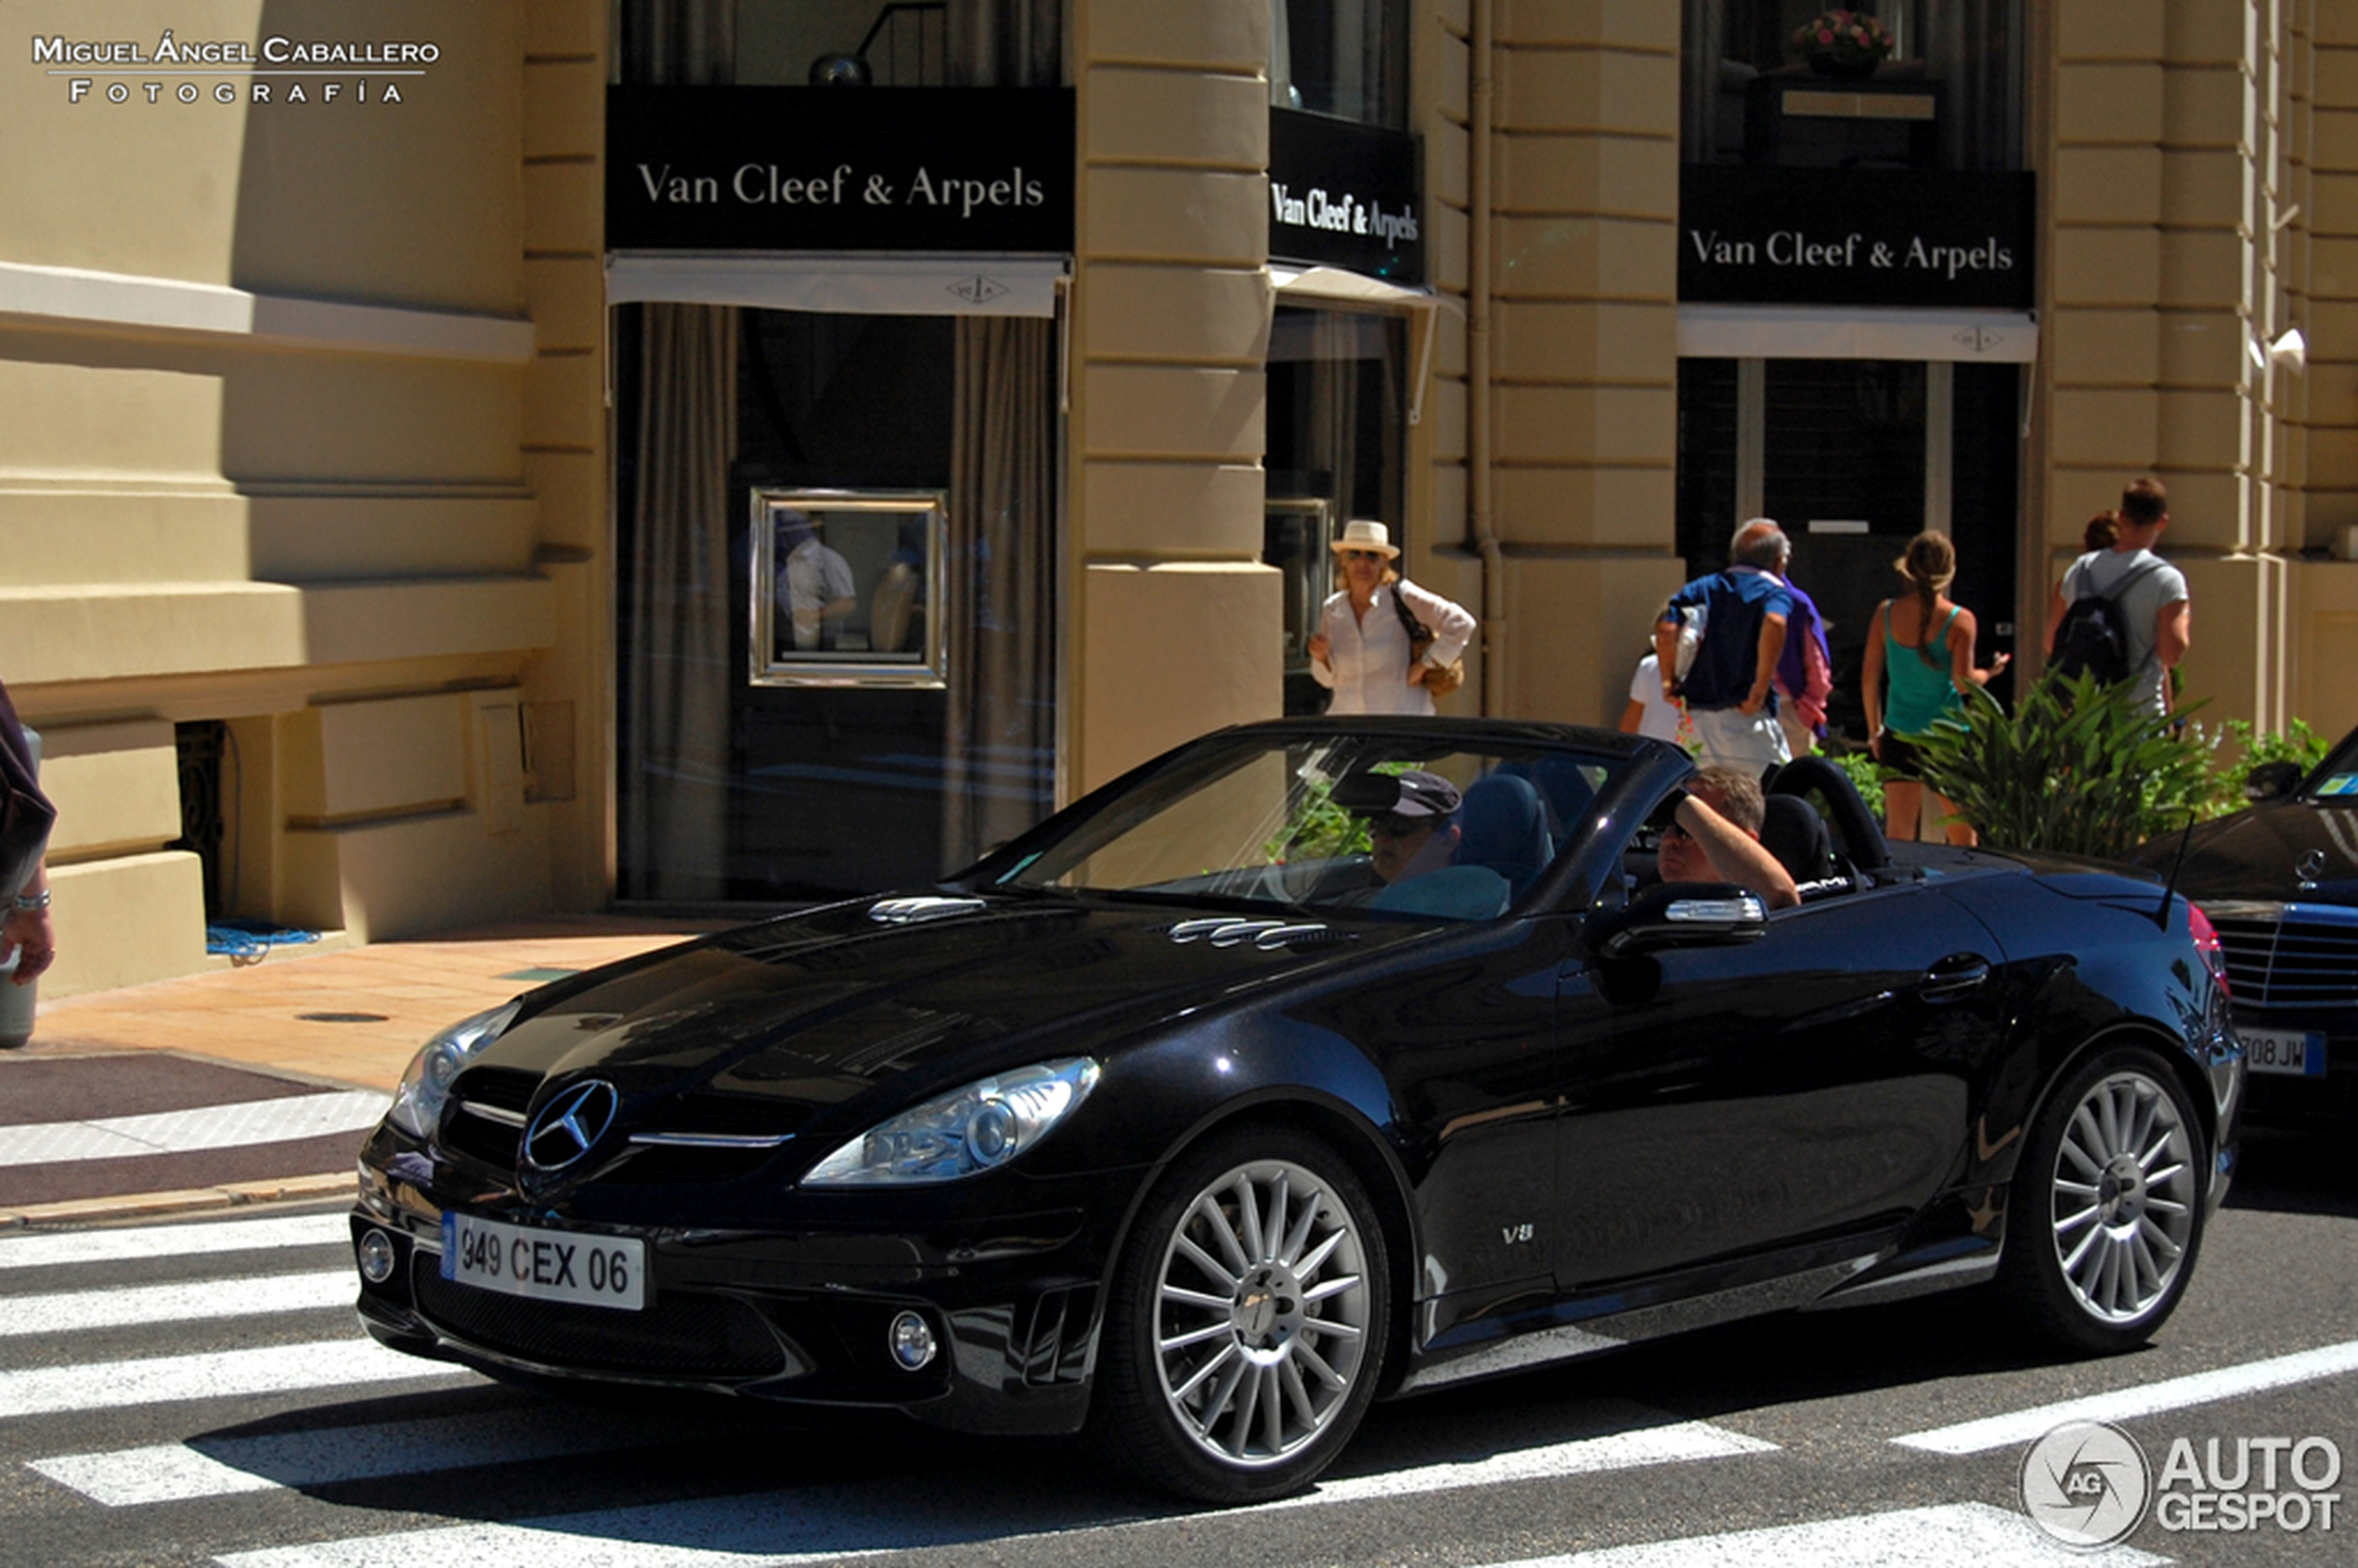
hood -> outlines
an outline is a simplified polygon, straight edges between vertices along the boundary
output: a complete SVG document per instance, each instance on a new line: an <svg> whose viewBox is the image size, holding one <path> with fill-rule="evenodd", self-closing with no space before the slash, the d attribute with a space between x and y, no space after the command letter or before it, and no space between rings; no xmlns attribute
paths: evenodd
<svg viewBox="0 0 2358 1568"><path fill-rule="evenodd" d="M2177 874L2178 889L2197 901L2249 900L2358 904L2358 810L2345 804L2322 805L2289 797L2263 803L2197 827L2185 839L2184 860ZM2139 862L2167 876L2179 855L2181 835L2170 835L2151 841L2137 852Z"/></svg>
<svg viewBox="0 0 2358 1568"><path fill-rule="evenodd" d="M744 1123L783 1132L905 1073L941 1086L1044 1056L1089 1053L1185 1010L1213 1004L1429 932L1429 926L1372 921L1281 923L1261 916L1262 930L1230 930L1248 917L1209 909L1089 903L1056 898L926 899L862 900L718 935L585 975L527 998L525 1017L479 1056L468 1074L569 1078L592 1074L616 1084L628 1121L646 1116L654 1103L691 1095L705 1104L691 1122L731 1125L715 1108L734 1106Z"/></svg>

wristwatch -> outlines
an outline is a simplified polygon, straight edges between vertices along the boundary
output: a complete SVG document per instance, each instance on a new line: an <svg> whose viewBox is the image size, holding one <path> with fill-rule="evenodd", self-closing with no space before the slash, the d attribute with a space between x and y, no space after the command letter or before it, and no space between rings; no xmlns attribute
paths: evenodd
<svg viewBox="0 0 2358 1568"><path fill-rule="evenodd" d="M29 912L45 910L50 906L52 897L50 889L45 888L37 893L28 894L19 893L13 898L12 902L16 910Z"/></svg>

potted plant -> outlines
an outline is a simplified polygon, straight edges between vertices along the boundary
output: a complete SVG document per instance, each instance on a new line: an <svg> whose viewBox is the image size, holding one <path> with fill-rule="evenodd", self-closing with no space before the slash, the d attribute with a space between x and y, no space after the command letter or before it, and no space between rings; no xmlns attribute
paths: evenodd
<svg viewBox="0 0 2358 1568"><path fill-rule="evenodd" d="M1822 12L1794 33L1794 42L1813 71L1831 76L1860 78L1872 75L1881 61L1892 52L1895 41L1890 32L1875 16L1860 11L1838 9Z"/></svg>

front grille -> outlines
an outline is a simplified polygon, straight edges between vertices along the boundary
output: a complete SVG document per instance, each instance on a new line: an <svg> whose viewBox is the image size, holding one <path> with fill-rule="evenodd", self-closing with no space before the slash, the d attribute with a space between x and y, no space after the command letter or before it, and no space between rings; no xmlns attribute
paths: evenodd
<svg viewBox="0 0 2358 1568"><path fill-rule="evenodd" d="M2227 959L2230 986L2236 1002L2258 1007L2324 1007L2358 1005L2358 911L2296 905L2287 908L2281 921L2238 915L2212 917Z"/></svg>
<svg viewBox="0 0 2358 1568"><path fill-rule="evenodd" d="M420 1249L410 1276L418 1309L431 1321L470 1343L551 1367L662 1375L737 1379L774 1376L787 1369L786 1356L753 1308L738 1298L691 1291L657 1292L641 1312L526 1300L447 1281L441 1276L439 1255Z"/></svg>

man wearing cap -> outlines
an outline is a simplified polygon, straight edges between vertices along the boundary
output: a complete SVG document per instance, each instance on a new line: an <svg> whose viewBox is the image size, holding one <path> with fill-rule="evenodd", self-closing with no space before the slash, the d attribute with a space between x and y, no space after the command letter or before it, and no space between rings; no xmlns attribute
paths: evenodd
<svg viewBox="0 0 2358 1568"><path fill-rule="evenodd" d="M1339 715L1385 714L1434 715L1433 698L1423 683L1428 670L1447 667L1460 655L1477 629L1475 618L1462 607L1402 578L1393 565L1401 551L1390 542L1387 525L1372 520L1351 520L1331 545L1341 566L1345 588L1328 597L1322 609L1321 631L1308 639L1312 677L1333 692L1328 712ZM1412 658L1413 646L1406 622L1413 619L1434 633L1420 657Z"/></svg>
<svg viewBox="0 0 2358 1568"><path fill-rule="evenodd" d="M1779 572L1790 551L1782 529L1772 520L1756 517L1741 525L1731 540L1729 569L1690 582L1672 597L1653 633L1666 697L1684 699L1696 736L1700 759L1759 771L1790 759L1790 747L1778 722L1774 681L1786 641L1794 597ZM1683 613L1691 609L1704 616L1701 639L1685 676L1675 675Z"/></svg>
<svg viewBox="0 0 2358 1568"><path fill-rule="evenodd" d="M1513 890L1506 876L1487 866L1456 863L1463 832L1458 820L1461 793L1445 777L1424 770L1411 770L1397 773L1361 772L1336 781L1330 799L1367 822L1372 868L1381 886L1343 901L1373 909L1458 919L1488 919L1505 913Z"/></svg>

